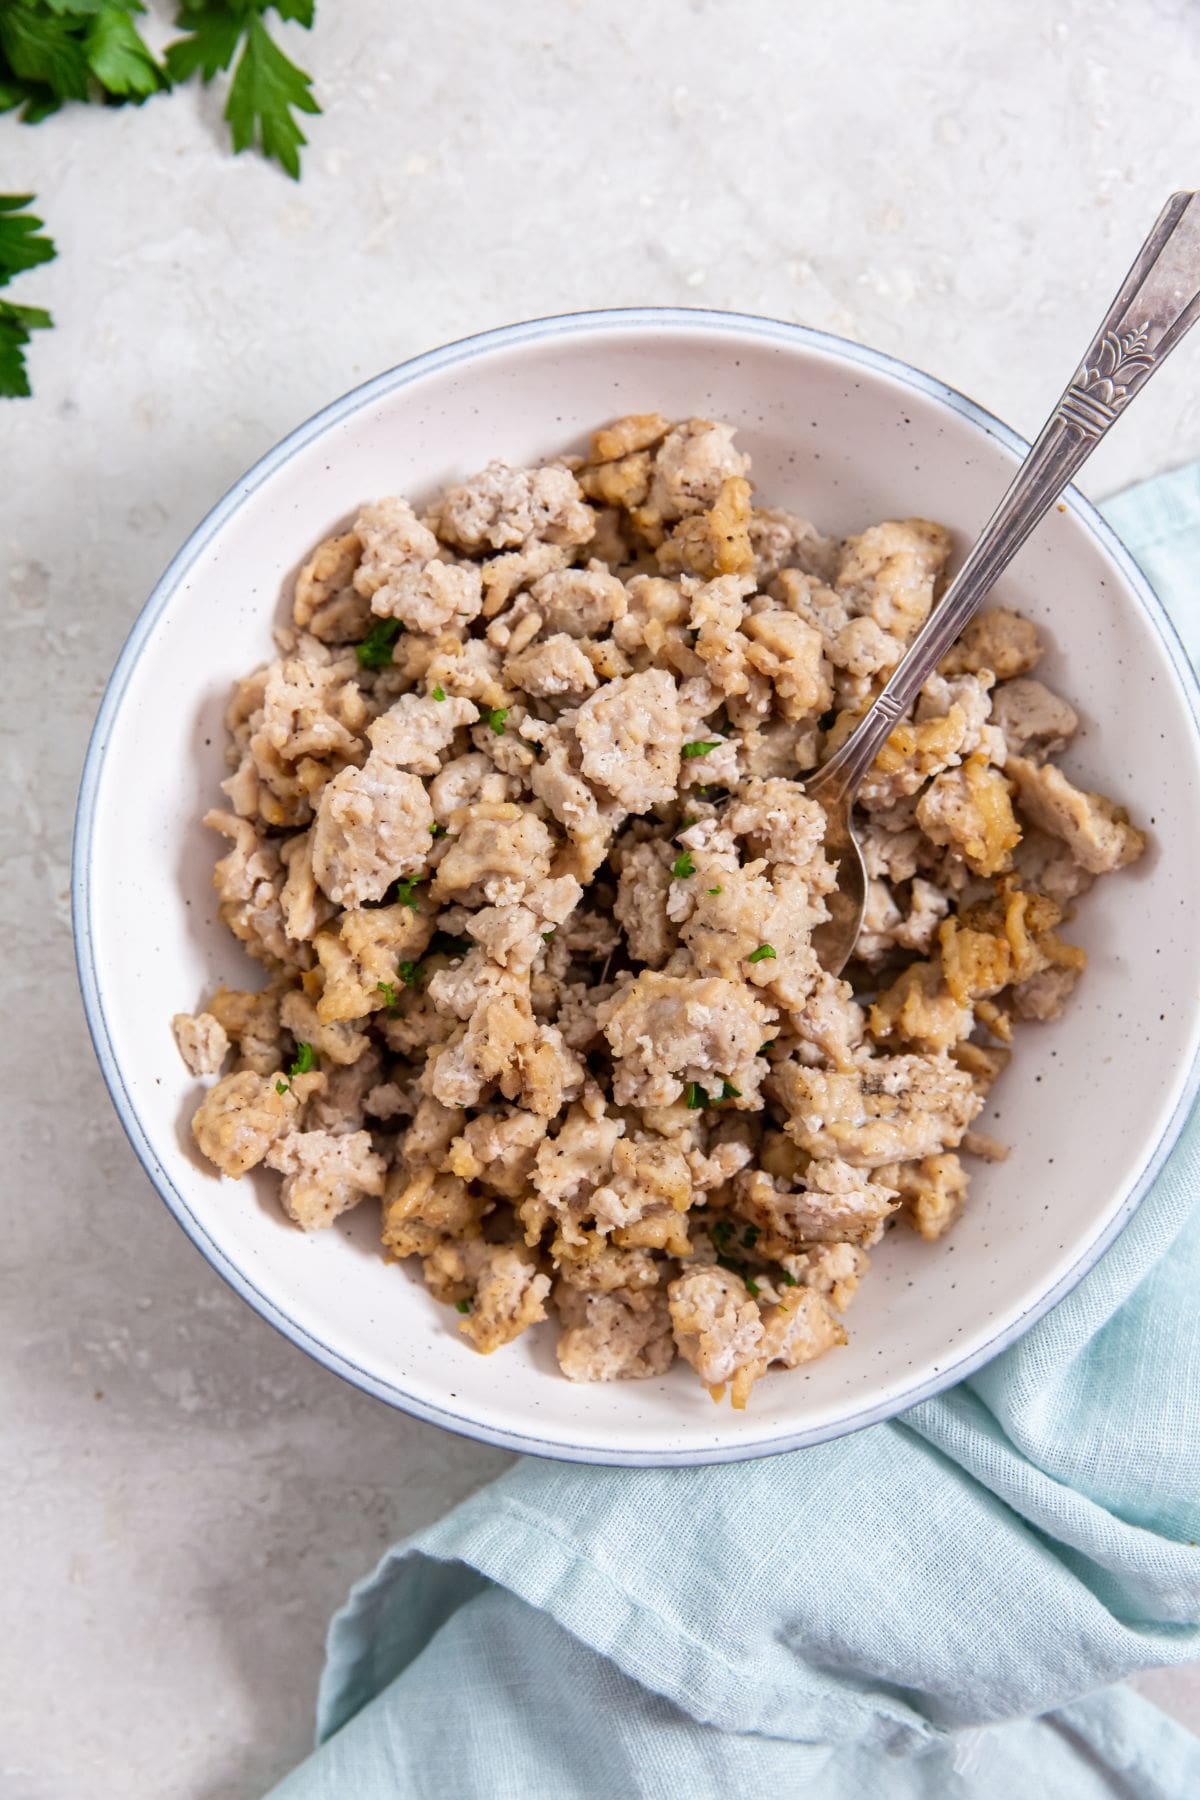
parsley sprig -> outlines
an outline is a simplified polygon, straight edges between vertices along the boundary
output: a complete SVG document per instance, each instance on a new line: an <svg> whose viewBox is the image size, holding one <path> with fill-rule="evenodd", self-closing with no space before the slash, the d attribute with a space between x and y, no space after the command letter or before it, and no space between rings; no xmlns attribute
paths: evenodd
<svg viewBox="0 0 1200 1800"><path fill-rule="evenodd" d="M42 220L26 210L32 203L33 195L0 195L0 289L24 271L53 259L56 253L54 242L41 233ZM31 392L23 353L33 330L49 328L53 323L48 311L0 299L0 396L27 397ZM0 105L4 90L0 85Z"/></svg>
<svg viewBox="0 0 1200 1800"><path fill-rule="evenodd" d="M299 153L306 140L294 115L320 113L309 75L291 62L269 33L264 16L273 11L280 20L312 28L315 0L176 0L175 22L182 35L169 45L161 62L141 37L134 20L146 11L143 0L6 0L0 7L0 110L18 110L23 123L38 123L68 101L140 104L154 94L198 75L204 84L234 67L224 112L235 153L255 146L297 180L300 173Z"/></svg>
<svg viewBox="0 0 1200 1800"><path fill-rule="evenodd" d="M68 102L136 105L197 75L205 84L233 66L225 110L235 154L254 146L298 180L301 147L307 142L294 115L320 113L309 75L291 62L272 37L264 20L268 13L310 29L316 0L176 0L175 23L181 34L159 59L143 39L135 21L147 11L142 0L0 0L0 113L14 112L22 124L38 124ZM28 397L30 390L23 354L33 330L49 328L54 323L46 310L0 300L0 397ZM42 221L30 218L23 247L14 220L31 196L0 196L0 288L22 269L54 256L52 240L35 234ZM29 261L13 261L14 245L25 252L42 247ZM363 667L380 667L390 660L390 653L380 662L363 661Z"/></svg>
<svg viewBox="0 0 1200 1800"><path fill-rule="evenodd" d="M257 146L265 157L276 159L294 180L300 177L299 150L307 141L293 113L317 114L322 110L311 89L311 78L285 55L268 32L263 15L273 10L280 19L312 28L315 0L181 0L175 20L186 35L167 47L166 64L172 80L181 81L198 72L205 85L237 59L224 111L235 153Z"/></svg>
<svg viewBox="0 0 1200 1800"><path fill-rule="evenodd" d="M65 101L101 100L106 103L140 103L152 94L170 86L170 77L139 34L133 18L146 12L141 0L11 0L0 7L0 111L17 110L22 123L35 124L56 112Z"/></svg>

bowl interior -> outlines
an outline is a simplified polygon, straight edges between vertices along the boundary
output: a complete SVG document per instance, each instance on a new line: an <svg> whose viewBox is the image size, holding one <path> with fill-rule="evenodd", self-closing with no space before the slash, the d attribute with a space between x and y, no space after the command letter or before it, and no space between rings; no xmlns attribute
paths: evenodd
<svg viewBox="0 0 1200 1800"><path fill-rule="evenodd" d="M312 546L367 498L400 491L418 500L497 455L515 463L579 446L593 425L630 409L730 419L752 455L758 496L843 533L890 516L925 514L951 525L963 550L1003 489L1016 459L1011 438L926 378L794 328L708 317L621 315L545 323L455 347L382 378L310 423L243 480L182 551L135 629L98 724L82 800L77 904L82 976L98 1046L122 1116L153 1179L201 1247L259 1308L321 1359L377 1393L442 1422L524 1448L603 1461L718 1460L815 1439L895 1410L1001 1345L1117 1225L1167 1134L1196 1060L1200 943L1188 920L1200 875L1195 819L1200 766L1195 718L1169 642L1076 499L1049 517L996 592L1036 620L1052 646L1041 674L1074 702L1084 723L1065 765L1074 778L1117 797L1153 838L1145 860L1087 895L1071 935L1088 949L1091 966L1062 1022L1027 1028L980 1124L1012 1146L1007 1163L976 1167L967 1212L946 1241L931 1247L900 1228L884 1240L848 1317L849 1345L808 1368L769 1376L743 1413L716 1407L687 1370L658 1381L574 1387L557 1372L550 1327L485 1360L471 1351L413 1276L378 1255L378 1209L368 1204L329 1231L306 1238L281 1216L268 1187L218 1181L194 1153L187 1124L200 1094L173 1046L170 1014L196 1008L218 981L257 986L262 977L216 920L209 878L217 840L198 823L224 772L221 711L231 681L271 654L270 626L290 574Z"/></svg>

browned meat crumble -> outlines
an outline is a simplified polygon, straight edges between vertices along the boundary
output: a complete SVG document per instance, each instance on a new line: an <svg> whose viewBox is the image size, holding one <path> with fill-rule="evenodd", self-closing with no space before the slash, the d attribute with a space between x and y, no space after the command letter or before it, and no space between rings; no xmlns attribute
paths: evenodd
<svg viewBox="0 0 1200 1800"><path fill-rule="evenodd" d="M770 1364L795 1367L846 1341L842 1318L882 1234L899 1219L929 1240L950 1228L968 1192L967 1154L1004 1155L973 1123L1022 1023L1058 1016L1086 960L1057 930L1093 878L1134 861L1144 842L1118 806L1075 787L1052 761L1077 729L1074 709L1034 676L1043 647L1031 622L999 607L976 618L892 734L862 791L870 907L849 981L824 974L810 944L832 880L820 813L799 782L843 738L935 604L951 544L945 528L924 519L888 520L836 542L799 517L754 505L748 462L727 424L629 416L594 433L588 455L517 470L497 461L420 513L395 496L365 505L349 530L320 544L300 573L276 660L239 681L230 702L227 806L206 819L228 842L214 873L222 920L269 974L260 993L218 989L199 1013L174 1019L181 1054L194 1075L218 1075L192 1125L200 1151L231 1178L261 1164L279 1172L281 1207L305 1231L377 1198L387 1256L419 1259L426 1283L476 1349L489 1352L553 1313L563 1373L577 1381L661 1376L677 1354L738 1407Z"/></svg>

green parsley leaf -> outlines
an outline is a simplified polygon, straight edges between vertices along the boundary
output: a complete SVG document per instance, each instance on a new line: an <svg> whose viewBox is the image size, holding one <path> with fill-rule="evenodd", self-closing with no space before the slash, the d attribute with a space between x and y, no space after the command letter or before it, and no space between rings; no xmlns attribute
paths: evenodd
<svg viewBox="0 0 1200 1800"><path fill-rule="evenodd" d="M446 698L446 694L444 689L439 683L432 688L432 697L435 702L443 702Z"/></svg>
<svg viewBox="0 0 1200 1800"><path fill-rule="evenodd" d="M140 104L147 96L170 85L169 77L138 32L132 18L146 10L141 0L11 0L0 7L0 111L21 107L21 122L35 124L57 110L63 101L85 101L98 97L109 103L129 100Z"/></svg>
<svg viewBox="0 0 1200 1800"><path fill-rule="evenodd" d="M422 962L404 961L398 964L398 972L403 982L407 987L414 988L419 984L423 971L423 966Z"/></svg>
<svg viewBox="0 0 1200 1800"><path fill-rule="evenodd" d="M285 55L274 42L262 20L263 0L253 0L249 8L239 1L238 31L243 40L224 111L236 154L256 145L266 158L275 158L291 177L298 180L300 173L299 150L307 141L292 113L319 114L321 109L311 90L311 78ZM228 30L217 20L214 43L207 59L222 68L229 67ZM307 20L285 1L275 9L304 23L311 21L311 7ZM215 7L204 7L205 18L210 19Z"/></svg>
<svg viewBox="0 0 1200 1800"><path fill-rule="evenodd" d="M759 1227L752 1225L747 1225L743 1232L741 1241L744 1248L752 1249L756 1243L760 1234Z"/></svg>
<svg viewBox="0 0 1200 1800"><path fill-rule="evenodd" d="M685 850L674 860L672 873L677 879L684 879L690 877L695 871L693 860L689 852Z"/></svg>
<svg viewBox="0 0 1200 1800"><path fill-rule="evenodd" d="M751 1296L755 1298L759 1297L760 1289L759 1284L748 1274L744 1274L743 1278L746 1287Z"/></svg>
<svg viewBox="0 0 1200 1800"><path fill-rule="evenodd" d="M766 960L776 959L777 954L773 946L769 944L761 944L746 958L751 963L756 963Z"/></svg>
<svg viewBox="0 0 1200 1800"><path fill-rule="evenodd" d="M54 241L41 233L42 219L24 209L32 204L33 196L28 194L0 195L0 288L16 276L56 257ZM28 397L31 392L24 355L32 331L52 327L52 317L46 310L0 300L0 397ZM0 54L0 71L4 65Z"/></svg>
<svg viewBox="0 0 1200 1800"><path fill-rule="evenodd" d="M726 1077L723 1081L722 1090L718 1099L723 1100L742 1097L741 1090L737 1089Z"/></svg>
<svg viewBox="0 0 1200 1800"><path fill-rule="evenodd" d="M465 1315L470 1313L472 1305L471 1299L465 1297L454 1303L458 1312Z"/></svg>
<svg viewBox="0 0 1200 1800"><path fill-rule="evenodd" d="M392 892L392 903L401 905L413 910L418 910L418 902L415 891L421 884L420 877L413 877L395 882Z"/></svg>
<svg viewBox="0 0 1200 1800"><path fill-rule="evenodd" d="M22 120L31 124L53 112L65 100L87 101L89 94L90 72L78 18L57 16L47 8L23 3L0 5L0 77L4 82L4 107L6 111L25 102Z"/></svg>
<svg viewBox="0 0 1200 1800"><path fill-rule="evenodd" d="M722 888L719 884L706 890L707 894L711 896L721 895Z"/></svg>
<svg viewBox="0 0 1200 1800"><path fill-rule="evenodd" d="M34 196L30 194L0 195L0 286L4 286L15 276L31 268L54 259L56 252L53 240L41 234L42 219L24 210L33 203Z"/></svg>
<svg viewBox="0 0 1200 1800"><path fill-rule="evenodd" d="M542 933L541 935L544 941L548 943L554 938L556 928L551 928L551 929Z"/></svg>
<svg viewBox="0 0 1200 1800"><path fill-rule="evenodd" d="M392 649L402 629L400 621L391 618L374 620L368 630L366 637L354 647L360 668L375 670L389 666L393 661Z"/></svg>
<svg viewBox="0 0 1200 1800"><path fill-rule="evenodd" d="M757 1052L758 1055L764 1055L777 1040L772 1039L765 1042L760 1046Z"/></svg>
<svg viewBox="0 0 1200 1800"><path fill-rule="evenodd" d="M735 1227L729 1219L721 1219L713 1223L709 1234L714 1244L719 1251L725 1251L729 1246Z"/></svg>
<svg viewBox="0 0 1200 1800"><path fill-rule="evenodd" d="M28 397L31 393L24 357L24 347L29 343L31 330L49 328L52 324L51 315L43 309L19 306L0 299L0 397Z"/></svg>
<svg viewBox="0 0 1200 1800"><path fill-rule="evenodd" d="M447 834L447 829L445 826L435 822L430 825L429 830L432 837L437 838Z"/></svg>
<svg viewBox="0 0 1200 1800"><path fill-rule="evenodd" d="M91 73L105 90L106 96L140 104L151 95L170 86L169 77L134 26L131 13L144 11L138 4L129 6L104 5L98 9L85 39L85 49Z"/></svg>
<svg viewBox="0 0 1200 1800"><path fill-rule="evenodd" d="M288 1072L290 1077L294 1077L306 1074L319 1067L319 1060L311 1043L303 1041L297 1041L297 1055Z"/></svg>
<svg viewBox="0 0 1200 1800"><path fill-rule="evenodd" d="M792 1287L798 1285L795 1277L786 1270L780 1267L777 1278L780 1283L785 1286Z"/></svg>
<svg viewBox="0 0 1200 1800"><path fill-rule="evenodd" d="M278 48L263 23L263 14L272 10L283 20L312 27L314 0L181 0L176 9L176 23L186 35L168 46L165 59L171 78L182 82L197 72L205 84L237 60L225 110L235 153L257 144L266 158L274 157L294 179L300 177L299 150L307 141L294 118L293 111L312 114L322 111L311 91L311 79Z"/></svg>
<svg viewBox="0 0 1200 1800"><path fill-rule="evenodd" d="M701 740L683 743L681 754L684 759L693 759L707 754L719 746L721 739Z"/></svg>
<svg viewBox="0 0 1200 1800"><path fill-rule="evenodd" d="M485 715L486 721L496 735L505 735L505 723L510 709L506 707L491 708Z"/></svg>
<svg viewBox="0 0 1200 1800"><path fill-rule="evenodd" d="M395 1008L397 1001L397 990L394 983L380 980L376 985L378 991L382 993L385 1004L389 1009Z"/></svg>
<svg viewBox="0 0 1200 1800"><path fill-rule="evenodd" d="M687 1084L685 1092L685 1099L687 1108L693 1110L699 1110L709 1105L709 1095L704 1087L694 1081Z"/></svg>
<svg viewBox="0 0 1200 1800"><path fill-rule="evenodd" d="M290 1082L283 1079L276 1081L275 1088L276 1092L280 1094L286 1093L290 1091Z"/></svg>
<svg viewBox="0 0 1200 1800"><path fill-rule="evenodd" d="M165 56L168 72L174 81L182 83L198 72L205 85L221 71L228 69L234 57L246 25L246 7L223 0L183 0L176 8L176 26L188 34L166 47Z"/></svg>

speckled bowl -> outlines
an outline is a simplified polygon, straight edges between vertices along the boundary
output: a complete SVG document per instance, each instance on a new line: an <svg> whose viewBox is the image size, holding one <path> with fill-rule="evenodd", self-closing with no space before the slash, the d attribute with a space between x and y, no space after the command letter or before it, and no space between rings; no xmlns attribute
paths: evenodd
<svg viewBox="0 0 1200 1800"><path fill-rule="evenodd" d="M558 1374L549 1326L487 1359L474 1354L413 1275L379 1256L377 1208L366 1204L329 1231L306 1237L287 1222L271 1195L271 1181L221 1182L194 1152L187 1125L200 1093L176 1054L169 1016L195 1007L220 979L256 986L260 976L216 920L209 875L217 845L199 822L223 775L221 710L231 681L270 654L270 626L290 576L311 546L370 496L403 491L418 501L497 455L520 462L578 445L593 425L630 409L715 416L737 424L763 500L796 509L837 533L910 512L945 520L964 547L1003 489L1024 445L1006 428L948 387L881 354L796 326L736 315L650 310L586 314L521 324L431 352L366 384L300 427L237 484L183 546L140 614L107 687L84 769L75 843L74 918L81 986L98 1056L123 1125L152 1182L200 1250L244 1297L303 1350L381 1399L458 1431L527 1452L594 1462L677 1464L744 1458L812 1443L889 1416L969 1373L1012 1341L1075 1284L1122 1228L1164 1159L1198 1085L1200 942L1192 918L1200 866L1195 820L1200 780L1200 696L1163 611L1111 531L1076 493L1041 528L996 593L1036 619L1052 646L1042 672L1078 706L1084 724L1065 765L1075 777L1121 799L1152 836L1148 856L1086 897L1072 935L1088 949L1091 967L1063 1021L1022 1031L1017 1055L980 1123L1013 1145L1007 1163L977 1169L965 1217L936 1247L898 1230L881 1245L848 1318L850 1344L803 1370L771 1373L741 1413L714 1404L686 1368L657 1381L577 1387Z"/></svg>

